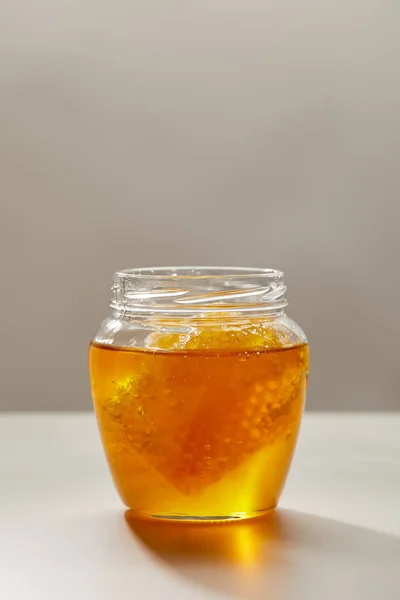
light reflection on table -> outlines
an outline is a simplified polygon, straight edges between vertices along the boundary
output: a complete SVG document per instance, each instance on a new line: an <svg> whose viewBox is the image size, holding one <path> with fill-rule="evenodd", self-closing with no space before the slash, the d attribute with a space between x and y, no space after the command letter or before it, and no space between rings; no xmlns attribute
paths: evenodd
<svg viewBox="0 0 400 600"><path fill-rule="evenodd" d="M296 597L298 586L309 589L318 594L323 592L326 598L337 597L334 592L335 585L347 586L357 581L357 586L367 593L373 589L388 589L388 598L397 598L400 591L400 579L398 589L392 589L385 573L390 573L397 556L400 561L399 539L382 533L316 516L288 510L277 510L260 519L220 524L190 524L135 520L129 510L125 514L125 519L141 548L158 567L166 569L176 578L188 579L209 598L227 597L245 600L264 598L283 599ZM332 577L332 565L336 565L338 577L327 587L327 577ZM394 559L388 562L387 555Z"/></svg>

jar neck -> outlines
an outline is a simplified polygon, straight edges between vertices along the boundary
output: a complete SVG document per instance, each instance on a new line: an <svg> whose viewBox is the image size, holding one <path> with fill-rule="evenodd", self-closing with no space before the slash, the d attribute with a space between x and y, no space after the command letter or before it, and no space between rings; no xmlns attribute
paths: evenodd
<svg viewBox="0 0 400 600"><path fill-rule="evenodd" d="M283 280L283 272L271 269L233 268L227 267L165 267L153 269L149 268L118 271L114 276L113 295L110 305L119 314L135 316L155 316L175 319L182 318L220 320L253 317L272 317L283 314L287 302L285 297L286 287Z"/></svg>

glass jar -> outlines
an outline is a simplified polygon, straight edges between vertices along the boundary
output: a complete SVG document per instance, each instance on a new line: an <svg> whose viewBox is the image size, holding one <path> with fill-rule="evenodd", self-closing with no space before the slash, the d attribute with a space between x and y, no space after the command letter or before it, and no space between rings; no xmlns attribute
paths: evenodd
<svg viewBox="0 0 400 600"><path fill-rule="evenodd" d="M307 340L299 326L285 314L285 288L282 272L269 269L179 267L124 270L114 275L112 314L102 324L90 345L89 358L92 396L103 443L111 472L123 502L140 518L216 521L256 517L276 506L283 487L295 447L304 406L309 360Z"/></svg>

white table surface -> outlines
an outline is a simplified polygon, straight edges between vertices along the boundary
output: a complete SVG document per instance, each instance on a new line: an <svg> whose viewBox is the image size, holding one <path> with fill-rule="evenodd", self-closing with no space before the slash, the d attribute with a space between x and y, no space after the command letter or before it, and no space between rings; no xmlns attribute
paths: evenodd
<svg viewBox="0 0 400 600"><path fill-rule="evenodd" d="M280 507L266 522L215 526L155 525L128 525L121 505L110 479L92 414L3 414L0 418L0 599L5 600L105 600L156 600L164 598L178 600L230 598L243 599L328 600L333 599L400 600L400 413L362 415L306 414L296 455Z"/></svg>

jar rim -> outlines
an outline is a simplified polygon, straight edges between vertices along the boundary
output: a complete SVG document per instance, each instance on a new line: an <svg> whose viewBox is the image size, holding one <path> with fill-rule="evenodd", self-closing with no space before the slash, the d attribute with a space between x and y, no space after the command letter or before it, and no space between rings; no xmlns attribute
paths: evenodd
<svg viewBox="0 0 400 600"><path fill-rule="evenodd" d="M245 267L217 266L164 266L160 267L145 267L122 269L115 272L115 276L120 277L149 279L153 280L170 278L171 280L182 279L189 280L193 279L238 278L243 279L252 277L283 279L284 275L282 271L271 268Z"/></svg>

